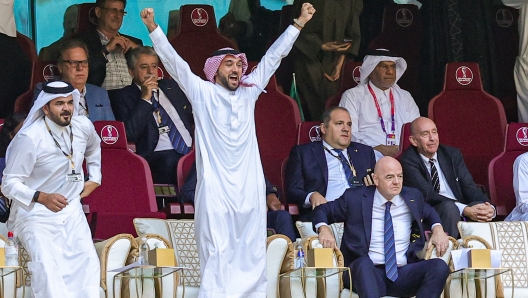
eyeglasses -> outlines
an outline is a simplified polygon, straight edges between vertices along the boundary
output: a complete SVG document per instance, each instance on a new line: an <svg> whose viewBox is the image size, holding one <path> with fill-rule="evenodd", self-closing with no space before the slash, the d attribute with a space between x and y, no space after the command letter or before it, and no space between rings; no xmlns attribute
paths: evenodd
<svg viewBox="0 0 528 298"><path fill-rule="evenodd" d="M122 16L126 16L127 14L127 12L123 9L119 10L116 8L108 8L104 7L101 9L109 11L111 14L116 15L118 14Z"/></svg>
<svg viewBox="0 0 528 298"><path fill-rule="evenodd" d="M78 68L80 64L83 68L84 68L88 67L89 61L90 60L64 60L61 62L68 63L71 67L76 68Z"/></svg>

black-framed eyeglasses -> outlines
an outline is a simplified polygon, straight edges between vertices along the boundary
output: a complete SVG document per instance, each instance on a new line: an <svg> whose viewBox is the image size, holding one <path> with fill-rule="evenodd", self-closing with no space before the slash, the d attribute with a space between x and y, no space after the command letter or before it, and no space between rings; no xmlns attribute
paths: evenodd
<svg viewBox="0 0 528 298"><path fill-rule="evenodd" d="M61 62L68 63L71 67L76 68L78 68L80 64L83 68L84 68L88 67L89 61L90 60L64 60Z"/></svg>
<svg viewBox="0 0 528 298"><path fill-rule="evenodd" d="M101 9L109 11L111 14L116 15L118 14L122 16L126 16L127 14L127 12L123 9L119 10L116 8L108 8L104 7Z"/></svg>

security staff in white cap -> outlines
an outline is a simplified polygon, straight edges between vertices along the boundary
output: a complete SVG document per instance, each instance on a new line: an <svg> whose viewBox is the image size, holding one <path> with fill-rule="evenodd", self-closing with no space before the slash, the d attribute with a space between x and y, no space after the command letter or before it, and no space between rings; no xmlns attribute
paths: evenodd
<svg viewBox="0 0 528 298"><path fill-rule="evenodd" d="M420 116L418 108L410 93L402 89L396 84L407 68L407 64L404 59L385 49L380 49L370 52L366 55L360 70L361 74L361 81L359 85L344 92L339 105L347 109L352 119L352 131L353 141L365 144L374 148L377 160L384 156L395 156L398 152L401 129L404 123L411 122Z"/></svg>
<svg viewBox="0 0 528 298"><path fill-rule="evenodd" d="M80 95L78 90L68 83L56 81L44 85L21 129L9 145L6 156L6 166L2 183L2 191L12 202L10 217L7 225L28 252L32 261L27 264L31 275L31 285L32 297L99 297L100 266L80 200L91 193L101 182L101 157L100 140L90 120L82 116L77 116ZM85 160L89 176L85 183L82 165Z"/></svg>

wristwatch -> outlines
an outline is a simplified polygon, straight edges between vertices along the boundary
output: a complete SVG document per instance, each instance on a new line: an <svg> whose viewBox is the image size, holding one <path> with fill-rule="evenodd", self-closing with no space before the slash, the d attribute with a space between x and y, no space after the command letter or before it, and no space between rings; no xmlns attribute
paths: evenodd
<svg viewBox="0 0 528 298"><path fill-rule="evenodd" d="M34 195L32 200L34 201L32 202L38 202L39 194L40 196L40 191L36 191Z"/></svg>

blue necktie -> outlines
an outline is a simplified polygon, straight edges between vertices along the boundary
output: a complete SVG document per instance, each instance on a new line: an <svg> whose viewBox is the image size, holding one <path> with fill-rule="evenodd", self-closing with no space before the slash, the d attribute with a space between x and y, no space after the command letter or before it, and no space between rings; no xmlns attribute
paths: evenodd
<svg viewBox="0 0 528 298"><path fill-rule="evenodd" d="M338 155L340 161L344 170L347 181L350 187L354 186L353 185L351 182L353 175L352 171L348 162L344 155L340 149L333 149Z"/></svg>
<svg viewBox="0 0 528 298"><path fill-rule="evenodd" d="M162 125L167 125L169 128L168 136L175 150L179 153L184 155L190 151L190 147L187 146L184 141L183 138L170 117L164 108L158 102L155 98L153 91L151 99L153 107L159 111L161 119Z"/></svg>
<svg viewBox="0 0 528 298"><path fill-rule="evenodd" d="M394 282L398 277L396 258L395 247L394 233L393 228L392 218L390 213L390 209L392 202L388 201L386 203L384 229L384 243L385 265L385 269L387 278Z"/></svg>

